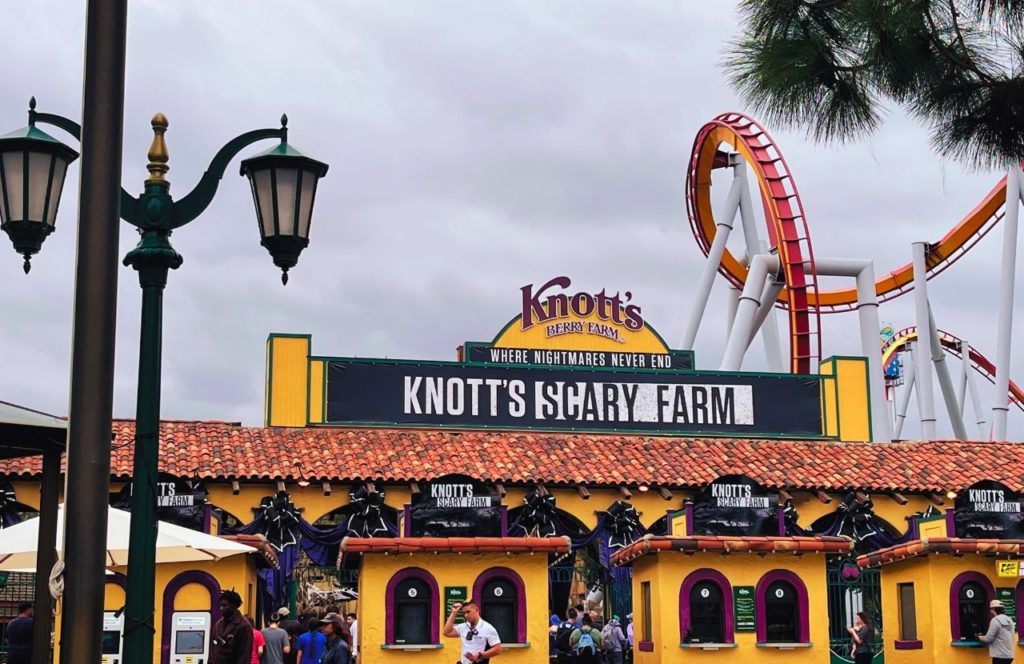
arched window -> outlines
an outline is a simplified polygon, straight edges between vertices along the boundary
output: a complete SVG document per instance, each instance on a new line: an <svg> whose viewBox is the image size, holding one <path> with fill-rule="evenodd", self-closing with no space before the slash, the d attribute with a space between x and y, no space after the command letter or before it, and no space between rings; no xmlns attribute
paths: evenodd
<svg viewBox="0 0 1024 664"><path fill-rule="evenodd" d="M808 598L806 588L801 579L791 572L783 570L775 570L764 575L758 584L756 591L756 620L757 640L761 643L810 643Z"/></svg>
<svg viewBox="0 0 1024 664"><path fill-rule="evenodd" d="M700 569L687 576L680 589L680 640L684 643L732 643L734 639L733 608L732 589L727 579L719 572L708 569Z"/></svg>
<svg viewBox="0 0 1024 664"><path fill-rule="evenodd" d="M952 637L954 641L976 641L978 633L985 633L988 627L989 617L988 603L994 598L994 590L990 581L978 572L966 572L959 575L954 579L950 589L950 605Z"/></svg>
<svg viewBox="0 0 1024 664"><path fill-rule="evenodd" d="M419 644L435 644L439 642L438 631L439 600L436 580L427 571L417 568L408 568L395 574L389 582L386 591L386 643L396 645Z"/></svg>
<svg viewBox="0 0 1024 664"><path fill-rule="evenodd" d="M492 568L482 573L476 580L473 587L473 597L479 603L483 618L493 625L503 643L526 643L526 611L525 586L520 576L510 568Z"/></svg>

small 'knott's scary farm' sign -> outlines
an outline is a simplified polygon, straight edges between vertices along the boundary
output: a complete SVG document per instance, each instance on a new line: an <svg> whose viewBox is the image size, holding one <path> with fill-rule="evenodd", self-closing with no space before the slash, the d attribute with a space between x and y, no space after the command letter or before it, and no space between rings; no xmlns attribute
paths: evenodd
<svg viewBox="0 0 1024 664"><path fill-rule="evenodd" d="M499 498L490 492L485 484L465 475L447 475L432 481L424 486L418 494L414 494L409 507L407 535L412 536L444 537L473 536L501 536L503 532L501 503Z"/></svg>
<svg viewBox="0 0 1024 664"><path fill-rule="evenodd" d="M649 372L543 367L517 367L357 359L330 359L327 372L326 413L327 423L433 426L643 431L673 433L735 433L748 436L821 436L820 379L796 375L721 374L712 372Z"/></svg>
<svg viewBox="0 0 1024 664"><path fill-rule="evenodd" d="M975 538L1015 539L1024 537L1024 514L1022 514L1022 498L1020 494L1011 490L1000 482L989 480L982 480L961 491L954 502L953 520L956 537Z"/></svg>
<svg viewBox="0 0 1024 664"><path fill-rule="evenodd" d="M158 515L160 519L191 528L201 529L204 516L207 494L205 486L200 482L177 477L167 473L158 473L156 487ZM127 483L118 493L111 495L110 503L113 508L131 510L131 483Z"/></svg>
<svg viewBox="0 0 1024 664"><path fill-rule="evenodd" d="M692 507L693 522L692 533L700 535L780 535L780 529L777 496L763 488L759 483L743 475L726 475L715 480L695 496Z"/></svg>

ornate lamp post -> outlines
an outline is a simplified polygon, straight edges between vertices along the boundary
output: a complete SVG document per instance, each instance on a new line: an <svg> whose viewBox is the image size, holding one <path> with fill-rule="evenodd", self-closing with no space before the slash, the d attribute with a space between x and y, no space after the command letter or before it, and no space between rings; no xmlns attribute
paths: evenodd
<svg viewBox="0 0 1024 664"><path fill-rule="evenodd" d="M120 217L140 231L140 243L122 261L137 271L143 293L128 575L125 612L124 662L153 661L156 514L156 486L158 470L163 296L169 270L179 268L183 260L168 241L173 231L195 220L210 204L229 163L245 147L263 139L280 138L280 145L242 162L241 174L248 177L253 193L261 239L287 284L288 269L294 267L308 240L317 183L327 173L328 165L303 155L287 143L287 116L282 116L280 129L259 129L237 136L220 149L194 190L176 202L170 195L168 153L164 137L168 127L167 117L158 113L151 119L154 136L149 152L148 177L142 194L137 199L121 189ZM37 123L51 124L80 139L81 127L63 116L36 112L34 97L29 110L29 127L0 138L0 219L16 250L25 257L25 272L29 272L29 260L52 230L67 165L78 156L74 151L36 128Z"/></svg>

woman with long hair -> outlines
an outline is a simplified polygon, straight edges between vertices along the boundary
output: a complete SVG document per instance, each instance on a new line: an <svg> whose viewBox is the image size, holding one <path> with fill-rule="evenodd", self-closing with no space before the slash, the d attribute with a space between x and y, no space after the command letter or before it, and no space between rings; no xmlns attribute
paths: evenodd
<svg viewBox="0 0 1024 664"><path fill-rule="evenodd" d="M865 612L861 611L856 614L854 625L846 629L852 636L853 642L851 653L854 659L854 664L871 664L874 653L873 650L873 643L875 630L870 618Z"/></svg>

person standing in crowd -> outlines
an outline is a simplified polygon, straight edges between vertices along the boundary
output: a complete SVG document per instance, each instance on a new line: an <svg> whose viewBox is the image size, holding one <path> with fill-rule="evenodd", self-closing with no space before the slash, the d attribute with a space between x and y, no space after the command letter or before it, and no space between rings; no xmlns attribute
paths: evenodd
<svg viewBox="0 0 1024 664"><path fill-rule="evenodd" d="M578 612L576 608L570 608L567 613L566 621L559 625L555 635L555 643L557 654L557 664L571 664L574 659L574 654L571 641L572 635L578 626L577 622Z"/></svg>
<svg viewBox="0 0 1024 664"><path fill-rule="evenodd" d="M261 660L261 664L284 664L284 658L286 654L290 652L289 638L287 632L280 627L280 617L278 613L274 613L270 620L270 625L262 630L262 634L265 641L264 651Z"/></svg>
<svg viewBox="0 0 1024 664"><path fill-rule="evenodd" d="M307 631L298 637L296 651L296 664L320 664L322 654L328 638L318 630L318 621L314 618L309 618L307 625Z"/></svg>
<svg viewBox="0 0 1024 664"><path fill-rule="evenodd" d="M34 610L32 602L21 602L17 608L18 615L7 626L5 633L7 645L7 656L6 663L11 664L29 664L32 656L34 621Z"/></svg>
<svg viewBox="0 0 1024 664"><path fill-rule="evenodd" d="M633 613L628 613L627 618L628 624L626 629L627 643L627 653L626 660L631 663L632 659L632 655L634 646L634 626Z"/></svg>
<svg viewBox="0 0 1024 664"><path fill-rule="evenodd" d="M351 664L351 635L341 616L335 612L330 612L318 621L322 632L327 639L319 664Z"/></svg>
<svg viewBox="0 0 1024 664"><path fill-rule="evenodd" d="M290 612L289 607L281 607L277 612L279 619L279 626L287 633L289 641L289 650L285 652L284 664L296 664L297 654L296 644L298 636L302 633L302 626L299 621L289 618Z"/></svg>
<svg viewBox="0 0 1024 664"><path fill-rule="evenodd" d="M461 645L460 664L472 664L478 662L486 662L502 653L502 645L496 629L481 617L479 606L475 600L471 599L464 604L455 603L443 629L443 636L450 638L459 637ZM455 620L461 609L466 622L456 625Z"/></svg>
<svg viewBox="0 0 1024 664"><path fill-rule="evenodd" d="M209 664L251 664L253 651L254 629L240 612L242 601L240 595L231 589L221 592L220 603L222 617L214 625L212 631L211 651Z"/></svg>
<svg viewBox="0 0 1024 664"><path fill-rule="evenodd" d="M561 623L560 617L556 614L552 614L549 619L549 660L554 661L557 656L556 636L558 628Z"/></svg>
<svg viewBox="0 0 1024 664"><path fill-rule="evenodd" d="M624 658L624 654L627 644L626 637L622 629L617 615L613 615L601 631L601 638L602 648L605 655L605 660L607 664L623 664Z"/></svg>
<svg viewBox="0 0 1024 664"><path fill-rule="evenodd" d="M601 649L601 632L593 628L593 621L590 614L584 613L582 619L582 625L571 634L571 644L578 664L599 664L600 661L598 655Z"/></svg>
<svg viewBox="0 0 1024 664"><path fill-rule="evenodd" d="M854 626L846 628L853 638L852 654L855 664L871 664L874 654L873 650L874 628L868 615L864 612L858 612L855 617Z"/></svg>
<svg viewBox="0 0 1024 664"><path fill-rule="evenodd" d="M359 652L359 643L358 620L356 614L350 612L345 615L347 625L351 635L352 655L353 659L358 658Z"/></svg>
<svg viewBox="0 0 1024 664"><path fill-rule="evenodd" d="M990 605L990 612L991 616L987 633L983 635L978 633L978 640L987 645L992 664L1013 664L1016 630L1013 620L1005 614L1004 606L1000 600L991 600Z"/></svg>
<svg viewBox="0 0 1024 664"><path fill-rule="evenodd" d="M260 664L265 645L265 641L261 631L255 628L255 620L250 616L246 614L245 618L252 629L253 627L253 639L252 656L251 660L252 664Z"/></svg>

